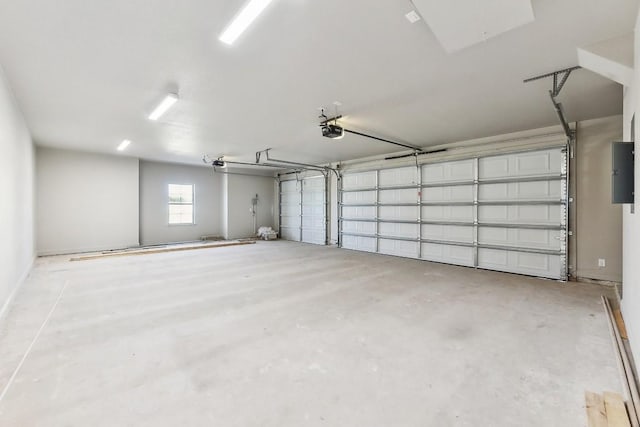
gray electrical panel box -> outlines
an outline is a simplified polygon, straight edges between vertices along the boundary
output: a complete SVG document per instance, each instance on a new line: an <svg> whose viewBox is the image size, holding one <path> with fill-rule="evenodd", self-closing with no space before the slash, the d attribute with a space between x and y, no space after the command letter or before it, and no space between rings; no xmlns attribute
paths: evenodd
<svg viewBox="0 0 640 427"><path fill-rule="evenodd" d="M634 203L634 142L612 142L612 203Z"/></svg>

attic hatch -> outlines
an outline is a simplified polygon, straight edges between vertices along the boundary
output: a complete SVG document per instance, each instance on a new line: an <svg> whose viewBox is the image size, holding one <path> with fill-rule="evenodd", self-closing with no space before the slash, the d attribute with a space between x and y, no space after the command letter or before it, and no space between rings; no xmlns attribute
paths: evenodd
<svg viewBox="0 0 640 427"><path fill-rule="evenodd" d="M429 26L440 43L449 54L454 52L477 44L534 21L533 9L530 0L446 0L412 0L414 5L424 20Z"/></svg>

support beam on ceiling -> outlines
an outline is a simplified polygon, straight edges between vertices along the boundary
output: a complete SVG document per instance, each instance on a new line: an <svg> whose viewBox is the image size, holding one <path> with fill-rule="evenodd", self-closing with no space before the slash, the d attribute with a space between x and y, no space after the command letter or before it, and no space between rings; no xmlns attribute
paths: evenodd
<svg viewBox="0 0 640 427"><path fill-rule="evenodd" d="M625 86L631 86L633 82L634 68L634 56L633 49L634 43L633 32L623 36L603 41L587 47L577 49L578 59L578 63L583 67Z"/></svg>

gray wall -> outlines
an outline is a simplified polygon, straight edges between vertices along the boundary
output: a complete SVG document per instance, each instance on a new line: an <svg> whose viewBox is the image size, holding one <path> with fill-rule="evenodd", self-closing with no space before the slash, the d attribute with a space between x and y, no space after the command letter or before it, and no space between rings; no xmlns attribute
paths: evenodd
<svg viewBox="0 0 640 427"><path fill-rule="evenodd" d="M37 247L39 255L79 252L128 247L138 245L138 159L126 157L38 147L36 159L37 170Z"/></svg>
<svg viewBox="0 0 640 427"><path fill-rule="evenodd" d="M141 244L145 245L198 240L201 236L208 235L222 236L221 217L222 181L220 176L214 174L211 167L182 165L147 161L140 161L140 230ZM195 212L195 225L168 225L168 184L193 184L195 195L194 204Z"/></svg>
<svg viewBox="0 0 640 427"><path fill-rule="evenodd" d="M0 204L0 316L3 314L16 289L29 272L35 256L34 243L34 148L29 131L1 67L0 68L0 151L0 193L2 197Z"/></svg>
<svg viewBox="0 0 640 427"><path fill-rule="evenodd" d="M576 227L574 251L572 258L575 262L574 277L618 282L622 282L622 205L611 204L611 141L622 141L622 116L611 117L580 122L577 129L577 140L573 163L576 191L575 195L576 217ZM606 267L598 267L598 259L605 259Z"/></svg>
<svg viewBox="0 0 640 427"><path fill-rule="evenodd" d="M275 190L275 180L271 177L259 177L236 175L226 175L226 187L227 226L225 230L225 237L230 239L250 237L254 235L253 218L251 211L251 201L258 193L257 220L257 227L266 226L275 227L274 217L277 213Z"/></svg>

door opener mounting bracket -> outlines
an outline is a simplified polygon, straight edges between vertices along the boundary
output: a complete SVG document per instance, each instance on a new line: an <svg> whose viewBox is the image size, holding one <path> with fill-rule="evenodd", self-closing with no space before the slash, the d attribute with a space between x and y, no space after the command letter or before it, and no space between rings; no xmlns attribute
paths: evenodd
<svg viewBox="0 0 640 427"><path fill-rule="evenodd" d="M583 68L579 66L572 67L552 72L529 78L524 80L523 83L526 83L550 77L553 77L553 83L552 90L549 91L550 98L563 128L568 139L572 142L575 137L575 130L571 129L567 121L562 104L557 99L569 76L572 72L581 68Z"/></svg>

